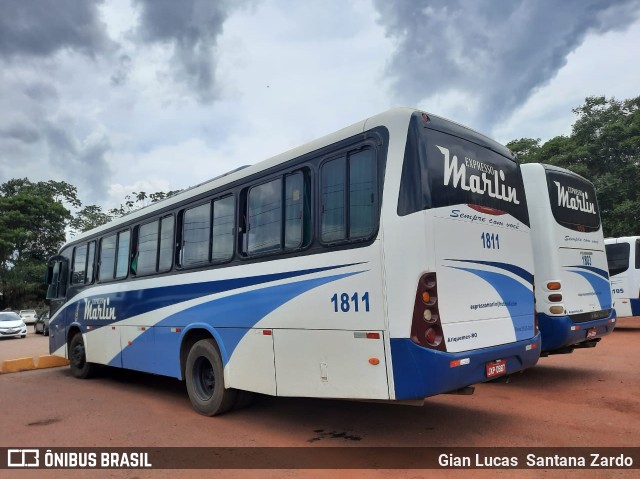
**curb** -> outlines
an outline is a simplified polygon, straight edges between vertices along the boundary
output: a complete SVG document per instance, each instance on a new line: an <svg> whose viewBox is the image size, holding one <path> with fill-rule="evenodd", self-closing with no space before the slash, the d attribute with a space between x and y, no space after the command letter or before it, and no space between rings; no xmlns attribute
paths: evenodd
<svg viewBox="0 0 640 479"><path fill-rule="evenodd" d="M69 365L69 361L65 358L59 356L49 355L41 355L37 362L37 369L51 368L56 367L60 367Z"/></svg>
<svg viewBox="0 0 640 479"><path fill-rule="evenodd" d="M0 365L0 374L11 373L37 369L41 369L65 366L69 364L68 360L59 356L47 355L41 355L36 362L33 357L8 360L4 360Z"/></svg>
<svg viewBox="0 0 640 479"><path fill-rule="evenodd" d="M26 370L30 370L35 369L35 364L33 358L29 357L30 358L20 358L11 360L7 360L3 361L0 367L0 373L12 373Z"/></svg>

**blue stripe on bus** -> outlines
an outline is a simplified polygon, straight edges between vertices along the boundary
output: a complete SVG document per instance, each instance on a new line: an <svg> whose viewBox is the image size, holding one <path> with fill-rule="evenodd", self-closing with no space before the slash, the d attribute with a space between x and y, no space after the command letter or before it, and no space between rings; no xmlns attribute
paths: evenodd
<svg viewBox="0 0 640 479"><path fill-rule="evenodd" d="M595 267L580 265L570 265L568 266L562 266L565 268L572 268L583 269L589 271L598 275L608 280L609 279L609 275L607 271Z"/></svg>
<svg viewBox="0 0 640 479"><path fill-rule="evenodd" d="M451 261L469 263L485 265L490 266L508 271L520 277L529 283L533 285L534 278L533 274L523 268L512 264L500 262L495 262L475 260L446 259L447 261Z"/></svg>
<svg viewBox="0 0 640 479"><path fill-rule="evenodd" d="M348 264L280 273L204 282L156 287L104 294L95 294L74 302L68 303L65 308L75 304L78 309L76 313L76 320L91 324L96 328L104 326L152 311L163 307L209 295L280 280L357 265L362 263ZM90 300L96 298L110 299L110 307L116 307L116 319L112 321L108 320L84 320L84 299Z"/></svg>
<svg viewBox="0 0 640 479"><path fill-rule="evenodd" d="M531 338L534 334L534 303L533 292L518 281L503 274L483 270L455 267L449 267L468 272L476 275L484 280L498 292L508 311L513 324L516 340L520 341Z"/></svg>
<svg viewBox="0 0 640 479"><path fill-rule="evenodd" d="M122 351L122 366L132 369L147 370L146 364L149 357L154 355L154 341L147 338L160 328L178 327L187 329L192 324L207 328L217 340L224 365L228 363L235 349L246 333L262 319L279 307L298 296L314 288L328 283L364 272L360 271L284 284L236 294L190 307L169 316L139 335L130 345L124 347ZM175 376L179 362L179 347L186 330L181 334L173 333L175 340L173 345L164 343L163 348L172 360L162 361L161 367L169 370L159 370L156 366L152 372L159 374ZM120 353L108 363L113 366L120 366Z"/></svg>
<svg viewBox="0 0 640 479"><path fill-rule="evenodd" d="M589 272L585 271L567 269L567 271L579 275L586 279L589 283L598 300L601 310L612 308L612 299L610 289L610 284L608 280Z"/></svg>

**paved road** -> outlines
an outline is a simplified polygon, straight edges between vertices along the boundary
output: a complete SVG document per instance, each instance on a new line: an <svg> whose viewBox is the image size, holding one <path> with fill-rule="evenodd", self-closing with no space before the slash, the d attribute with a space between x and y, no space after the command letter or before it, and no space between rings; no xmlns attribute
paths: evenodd
<svg viewBox="0 0 640 479"><path fill-rule="evenodd" d="M193 413L183 383L170 379L110 369L93 380L72 379L67 367L0 375L0 392L5 411L1 417L0 447L117 446L300 446L304 447L351 446L526 446L640 446L640 318L620 320L617 329L594 349L541 359L538 366L512 378L509 383L480 384L473 396L443 395L428 399L424 407L417 407L330 400L262 397L250 408L215 418L206 418ZM637 471L560 471L521 470L503 471L373 471L342 471L339 477L497 477L629 477L636 477ZM28 471L19 477L176 477L176 471L109 471ZM225 471L222 475L210 471L212 477L337 477L330 471ZM203 477L203 473L191 471L179 477Z"/></svg>
<svg viewBox="0 0 640 479"><path fill-rule="evenodd" d="M28 333L26 338L0 338L0 362L7 359L12 359L28 357L33 357L37 358L41 355L49 354L48 338L40 334L34 334L32 325L27 326Z"/></svg>

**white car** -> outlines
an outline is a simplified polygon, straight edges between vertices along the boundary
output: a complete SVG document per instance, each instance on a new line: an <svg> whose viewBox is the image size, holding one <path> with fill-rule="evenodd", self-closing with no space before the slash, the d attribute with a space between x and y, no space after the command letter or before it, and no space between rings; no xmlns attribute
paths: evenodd
<svg viewBox="0 0 640 479"><path fill-rule="evenodd" d="M0 312L0 338L15 337L20 337L25 338L27 334L27 326L20 316L14 312Z"/></svg>
<svg viewBox="0 0 640 479"><path fill-rule="evenodd" d="M19 315L25 323L26 324L33 324L35 323L37 318L37 314L35 310L20 310Z"/></svg>

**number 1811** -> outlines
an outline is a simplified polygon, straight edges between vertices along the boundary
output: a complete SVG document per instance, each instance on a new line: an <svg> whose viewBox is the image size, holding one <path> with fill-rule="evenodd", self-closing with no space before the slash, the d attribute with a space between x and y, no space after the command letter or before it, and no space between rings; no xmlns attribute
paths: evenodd
<svg viewBox="0 0 640 479"><path fill-rule="evenodd" d="M481 237L483 248L488 249L499 249L500 247L499 238L499 234L489 233L482 233Z"/></svg>

